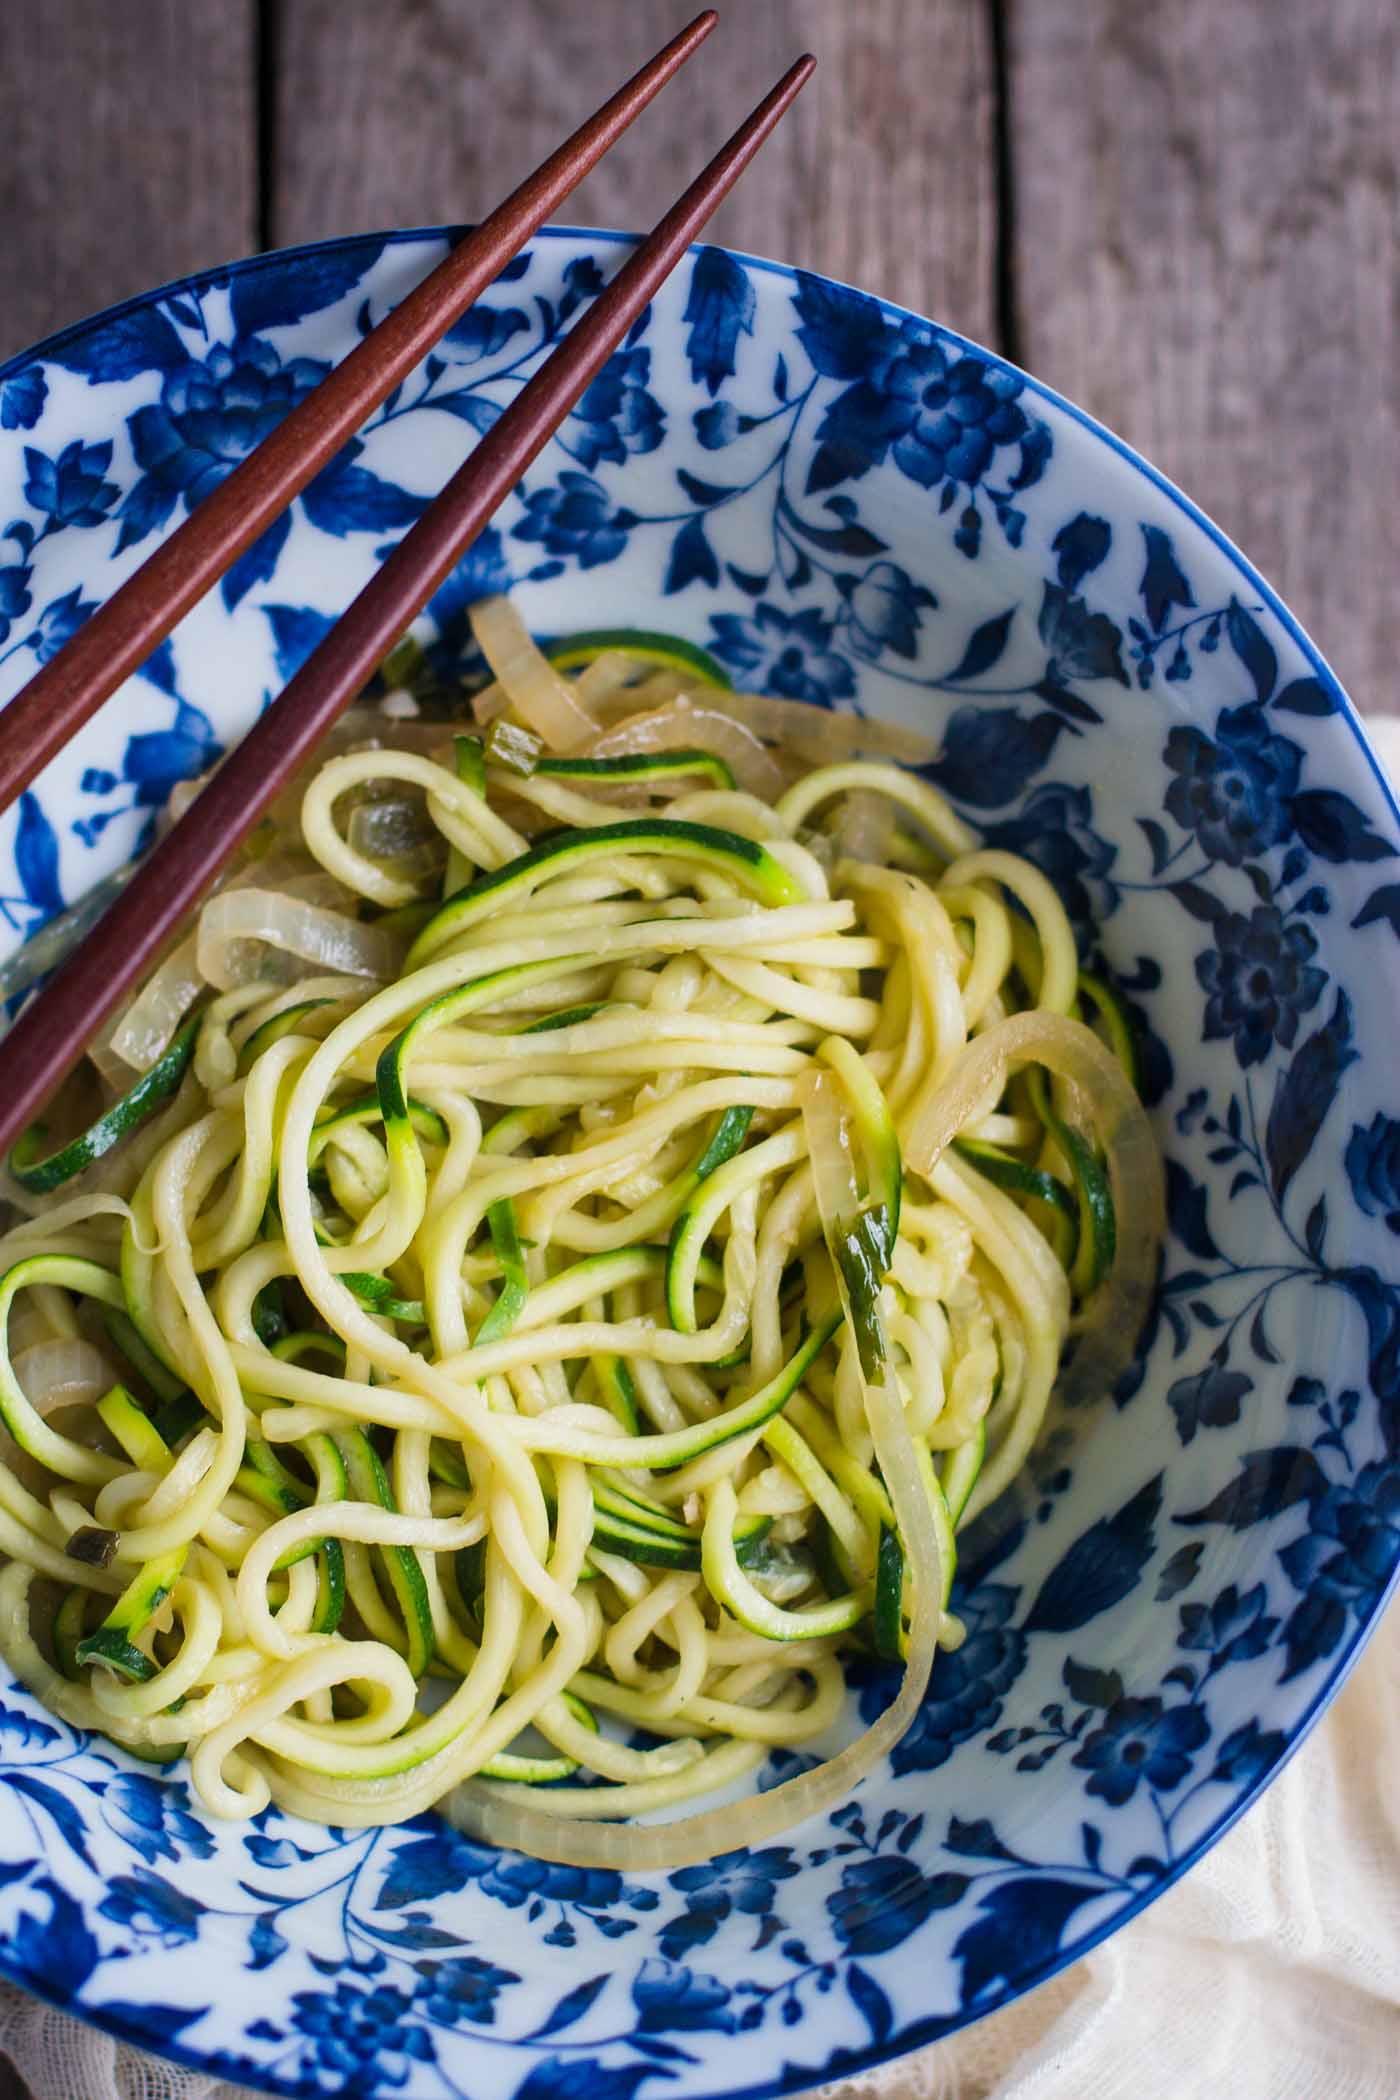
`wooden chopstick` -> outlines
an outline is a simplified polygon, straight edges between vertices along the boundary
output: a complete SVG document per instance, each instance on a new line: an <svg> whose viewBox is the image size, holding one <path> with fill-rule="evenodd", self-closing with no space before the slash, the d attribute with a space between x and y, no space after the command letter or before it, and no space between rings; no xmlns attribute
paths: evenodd
<svg viewBox="0 0 1400 2100"><path fill-rule="evenodd" d="M195 510L0 712L0 811L8 807L51 759L320 470L457 320L713 30L719 18L708 8L667 44L566 141L373 330Z"/></svg>
<svg viewBox="0 0 1400 2100"><path fill-rule="evenodd" d="M800 59L756 108L631 257L501 417L222 766L78 949L20 1017L3 1044L5 1083L0 1104L0 1151L7 1151L101 1025L141 977L185 914L343 709L359 693L384 656L540 452L809 78L816 61L809 55Z"/></svg>

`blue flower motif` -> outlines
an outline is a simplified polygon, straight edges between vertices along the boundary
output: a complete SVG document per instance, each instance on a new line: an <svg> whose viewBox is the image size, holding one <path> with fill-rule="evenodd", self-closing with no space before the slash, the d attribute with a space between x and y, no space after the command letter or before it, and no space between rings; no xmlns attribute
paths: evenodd
<svg viewBox="0 0 1400 2100"><path fill-rule="evenodd" d="M1045 783L1033 790L1016 816L984 827L984 843L1025 857L1040 867L1055 887L1074 925L1087 935L1117 908L1118 892L1109 875L1118 851L1093 828L1093 791L1087 786L1073 787L1059 783Z"/></svg>
<svg viewBox="0 0 1400 2100"><path fill-rule="evenodd" d="M791 614L766 601L758 606L754 617L726 614L712 616L711 649L763 693L826 706L855 694L855 677L849 659L830 648L834 623L813 609Z"/></svg>
<svg viewBox="0 0 1400 2100"><path fill-rule="evenodd" d="M55 529L69 526L90 527L102 523L121 492L117 484L103 479L114 449L110 441L87 445L73 439L54 460L33 446L24 448L27 474L24 491L26 502L49 519Z"/></svg>
<svg viewBox="0 0 1400 2100"><path fill-rule="evenodd" d="M1153 1790L1167 1792L1179 1785L1191 1769L1192 1755L1210 1736L1210 1724L1198 1706L1182 1705L1164 1708L1160 1698L1155 1696L1119 1698L1106 1710L1102 1724L1091 1732L1074 1755L1073 1764L1092 1773L1087 1790L1118 1808L1129 1800L1143 1778Z"/></svg>
<svg viewBox="0 0 1400 2100"><path fill-rule="evenodd" d="M322 379L329 368L324 362L300 356L284 364L274 346L256 335L232 345L215 344L202 362L191 360L166 376L159 403L141 407L127 420L133 451L144 474L122 503L119 547L134 543L163 522L180 499L191 509L259 444Z"/></svg>
<svg viewBox="0 0 1400 2100"><path fill-rule="evenodd" d="M414 1994L429 2019L449 2026L463 2020L483 2025L494 2024L498 1994L504 1987L520 1981L519 1975L477 1957L467 1956L441 1961L425 1961L417 1964L418 1980Z"/></svg>
<svg viewBox="0 0 1400 2100"><path fill-rule="evenodd" d="M1355 1200L1366 1215L1383 1216L1391 1232L1400 1233L1400 1122L1378 1111L1369 1126L1354 1125L1345 1153L1345 1167Z"/></svg>
<svg viewBox="0 0 1400 2100"><path fill-rule="evenodd" d="M1001 1702L1026 1662L1026 1636L1011 1623L1019 1595L1015 1587L983 1582L958 1601L957 1610L967 1630L961 1647L941 1654L924 1703L890 1756L896 1774L935 1771L949 1759L957 1745L993 1725L1001 1712ZM860 1691L860 1716L868 1726L890 1702L895 1679L884 1669L867 1677Z"/></svg>
<svg viewBox="0 0 1400 2100"><path fill-rule="evenodd" d="M0 428L8 430L33 428L38 421L47 397L47 385L41 367L30 366L0 383Z"/></svg>
<svg viewBox="0 0 1400 2100"><path fill-rule="evenodd" d="M337 2089L348 2094L375 2096L387 2087L402 2087L409 2077L409 2059L431 2063L435 2053L432 2038L424 2026L411 2018L412 2002L401 1990L386 1984L367 1990L343 1981L329 1991L296 1993L294 2025L314 2042L315 2062L345 2081Z"/></svg>
<svg viewBox="0 0 1400 2100"><path fill-rule="evenodd" d="M790 1848L782 1845L755 1852L739 1850L673 1873L670 1886L686 1895L685 1913L665 1925L660 1940L662 1951L670 1959L708 1941L731 1911L767 1918L772 1914L779 1884L800 1871Z"/></svg>
<svg viewBox="0 0 1400 2100"><path fill-rule="evenodd" d="M183 1857L211 1858L215 1846L205 1827L188 1812L189 1794L183 1783L159 1780L140 1774L120 1773L107 1784L101 1810L109 1827L152 1866L160 1857L175 1863Z"/></svg>
<svg viewBox="0 0 1400 2100"><path fill-rule="evenodd" d="M746 420L729 402L717 402L694 413L692 420L697 439L705 450L716 450L724 448L746 427Z"/></svg>
<svg viewBox="0 0 1400 2100"><path fill-rule="evenodd" d="M1214 741L1197 728L1180 726L1170 731L1164 751L1165 762L1177 777L1168 786L1164 802L1169 813L1184 829L1195 832L1208 857L1234 867L1284 841L1294 828L1290 802L1299 782L1301 747L1271 730L1261 704L1252 703L1220 713Z"/></svg>
<svg viewBox="0 0 1400 2100"><path fill-rule="evenodd" d="M1279 1557L1290 1580L1303 1594L1303 1603L1288 1624L1291 1644L1307 1627L1313 1652L1329 1653L1341 1636L1349 1609L1362 1624L1378 1606L1382 1592L1400 1558L1400 1460L1371 1462L1350 1478L1328 1484L1313 1503L1309 1532L1283 1550ZM1322 1622L1335 1631L1324 1641L1317 1630Z"/></svg>
<svg viewBox="0 0 1400 2100"><path fill-rule="evenodd" d="M585 392L572 414L569 426L570 445L584 467L592 469L601 461L622 465L629 454L644 454L655 450L662 440L666 420L658 403L646 389L651 360L649 349L636 348L615 353Z"/></svg>
<svg viewBox="0 0 1400 2100"><path fill-rule="evenodd" d="M588 474L570 470L562 473L557 487L532 491L525 498L527 517L513 528L513 538L540 543L552 554L577 557L582 568L596 567L616 559L625 549L628 530L637 522L635 514L624 508L615 508L605 489Z"/></svg>
<svg viewBox="0 0 1400 2100"><path fill-rule="evenodd" d="M1032 425L1017 399L1025 384L1019 375L998 369L972 354L951 355L917 322L884 328L870 347L866 369L829 405L818 431L819 442L807 484L810 493L862 475L890 455L901 472L927 490L947 483L975 488L1000 447L1025 439Z"/></svg>
<svg viewBox="0 0 1400 2100"><path fill-rule="evenodd" d="M854 653L866 661L874 662L886 647L907 660L916 655L921 610L935 608L937 600L926 587L916 584L898 564L880 559L853 586L848 599L847 638Z"/></svg>
<svg viewBox="0 0 1400 2100"><path fill-rule="evenodd" d="M1289 1048L1295 1040L1300 1018L1316 1004L1326 982L1326 973L1310 961L1318 946L1313 932L1301 921L1288 921L1275 905L1258 905L1249 914L1225 913L1214 923L1215 947L1196 958L1196 976L1207 995L1204 1034L1208 1041L1232 1036L1242 1068L1263 1061L1276 1041Z"/></svg>
<svg viewBox="0 0 1400 2100"><path fill-rule="evenodd" d="M714 1977L666 1960L648 1958L643 1962L632 1985L632 1996L639 2016L638 2027L644 2033L705 2030L733 2032L737 2019L730 2007L731 1989Z"/></svg>
<svg viewBox="0 0 1400 2100"><path fill-rule="evenodd" d="M0 567L0 643L8 638L13 621L23 616L31 607L32 597L28 587L32 579L32 568L23 565L12 564Z"/></svg>

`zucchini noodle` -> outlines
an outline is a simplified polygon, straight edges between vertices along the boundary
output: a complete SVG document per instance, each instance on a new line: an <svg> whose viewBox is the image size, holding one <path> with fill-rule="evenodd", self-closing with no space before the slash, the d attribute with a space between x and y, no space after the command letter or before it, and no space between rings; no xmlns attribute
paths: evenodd
<svg viewBox="0 0 1400 2100"><path fill-rule="evenodd" d="M900 1739L960 1629L953 1590L960 1530L1018 1478L1052 1399L1106 1392L1130 1357L1152 1290L1162 1226L1161 1165L1135 1089L1131 1021L1104 977L1084 978L1065 909L1039 869L979 841L939 792L901 763L921 751L909 733L733 692L705 652L656 634L579 636L542 653L505 600L473 616L494 682L475 698L476 735L355 713L116 1024L8 1163L0 1293L0 1653L53 1710L151 1760L187 1756L194 1794L214 1816L253 1816L271 1802L340 1827L399 1821L434 1806L471 1832L549 1859L639 1869L690 1862L766 1838L839 1799ZM903 1670L893 1701L850 1741L843 1661L872 1654ZM797 1776L755 1793L754 1775L772 1750L806 1753Z"/></svg>

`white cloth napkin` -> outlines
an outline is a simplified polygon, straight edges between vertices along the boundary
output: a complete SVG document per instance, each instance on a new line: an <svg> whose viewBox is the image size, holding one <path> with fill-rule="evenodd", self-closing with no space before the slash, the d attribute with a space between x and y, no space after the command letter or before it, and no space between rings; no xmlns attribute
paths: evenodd
<svg viewBox="0 0 1400 2100"><path fill-rule="evenodd" d="M1398 2100L1400 2073L1400 1610L1391 1610L1338 1700L1260 1803L1172 1890L1093 1953L1008 2008L925 2050L823 2090L818 2100L1219 2100ZM141 2054L0 1983L0 2041L36 2100L256 2100L244 2090ZM1367 726L1393 776L1400 777L1400 718L1371 719Z"/></svg>

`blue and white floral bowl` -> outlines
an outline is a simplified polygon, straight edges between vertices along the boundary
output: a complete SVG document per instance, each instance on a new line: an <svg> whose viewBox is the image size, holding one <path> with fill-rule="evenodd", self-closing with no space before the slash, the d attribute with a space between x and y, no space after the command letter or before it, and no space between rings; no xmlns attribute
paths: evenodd
<svg viewBox="0 0 1400 2100"><path fill-rule="evenodd" d="M937 725L943 752L932 773L991 840L1040 861L1136 1002L1169 1177L1172 1236L1149 1354L1114 1396L1042 1452L1024 1516L994 1541L962 1603L969 1640L941 1662L919 1723L845 1808L766 1850L635 1881L488 1852L426 1819L401 1831L339 1834L268 1815L246 1829L204 1824L183 1785L76 1736L11 1687L0 1710L0 1969L131 2040L284 2095L399 2093L407 2100L627 2100L789 2092L926 2042L1029 1988L1143 1907L1229 1825L1309 1727L1376 1622L1400 1556L1400 1130L1392 1102L1400 928L1400 824L1354 718L1322 661L1273 593L1198 512L1106 432L993 356L869 297L778 267L702 248L682 267L432 610L449 653L470 598L510 585L540 631L636 623L688 633L760 690ZM414 232L275 255L168 288L65 333L0 371L0 695L7 696L442 251L442 235ZM47 774L0 830L0 906L13 944L135 851L173 782L202 770L280 685L625 250L617 235L544 235Z"/></svg>

